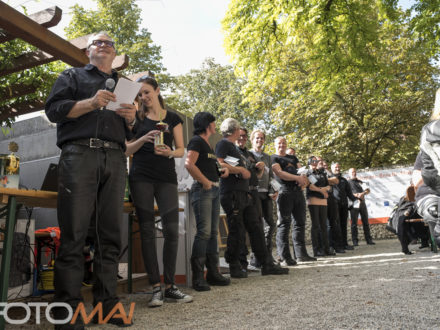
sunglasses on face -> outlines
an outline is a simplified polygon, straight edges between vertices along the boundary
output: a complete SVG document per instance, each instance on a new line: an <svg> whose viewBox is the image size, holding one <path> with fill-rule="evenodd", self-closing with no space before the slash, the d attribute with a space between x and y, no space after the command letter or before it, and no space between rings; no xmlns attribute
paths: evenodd
<svg viewBox="0 0 440 330"><path fill-rule="evenodd" d="M91 44L92 45L99 47L107 46L108 47L114 48L115 43L113 42L115 41L105 40L101 40L97 39L99 40L93 40Z"/></svg>

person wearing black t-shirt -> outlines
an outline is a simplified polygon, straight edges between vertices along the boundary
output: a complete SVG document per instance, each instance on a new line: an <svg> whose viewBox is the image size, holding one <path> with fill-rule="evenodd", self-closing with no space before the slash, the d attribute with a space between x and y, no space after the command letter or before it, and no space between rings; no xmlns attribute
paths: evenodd
<svg viewBox="0 0 440 330"><path fill-rule="evenodd" d="M325 172L329 181L331 188L328 193L327 206L328 230L328 236L330 248L334 249L338 253L345 253L344 245L342 236L339 213L338 203L334 195L335 190L335 186L339 181L332 172L328 166L328 163L324 160L320 163L318 163L318 169L321 164Z"/></svg>
<svg viewBox="0 0 440 330"><path fill-rule="evenodd" d="M179 233L177 178L174 157L183 157L184 149L182 121L178 115L165 109L158 84L154 77L144 76L136 81L143 83L138 96L140 107L138 114L138 121L133 129L136 139L127 143L127 155L134 154L129 176L130 188L139 222L144 263L150 283L153 287L153 295L149 303L149 308L163 305L163 296L160 284L161 280L156 250L156 235L154 205L154 199L158 206L161 218L164 241L163 254L165 293L165 300L181 302L192 302L192 297L183 293L174 285ZM163 134L163 145L155 145L154 141L161 121L168 125ZM173 150L173 141L175 145L175 150Z"/></svg>
<svg viewBox="0 0 440 330"><path fill-rule="evenodd" d="M54 301L69 304L74 310L81 300L81 284L84 274L84 259L83 250L91 221L95 224L96 248L94 266L93 305L102 304L104 319L118 302L116 290L119 258L121 247L121 229L123 218L123 198L126 176L125 140L130 138L130 129L135 119L136 107L131 104L120 104L120 109L112 111L105 108L110 101L117 101L114 93L106 89L106 82L118 81L118 73L112 69L112 63L116 55L114 41L104 32L99 32L89 37L86 53L90 61L84 68L70 68L62 72L54 84L45 105L46 115L50 121L57 124L57 146L62 149L58 169L58 221L61 232L60 246L56 260L54 277L55 291ZM52 309L56 320L67 320L67 311L64 307ZM79 317L76 324L56 325L60 329L84 329ZM110 318L109 323L123 325L122 320L118 318Z"/></svg>
<svg viewBox="0 0 440 330"><path fill-rule="evenodd" d="M261 202L258 193L258 189L259 179L262 177L265 166L263 162L257 162L253 154L248 150L246 146L248 139L248 134L247 129L241 127L239 137L236 142L236 146L246 164L246 168L251 172L251 176L249 180L249 193L251 197L251 203L244 211L244 221L246 222L248 218L256 218L260 221L262 226ZM244 244L240 257L240 262L245 270L247 269L248 263L247 259L248 249ZM261 262L256 257L254 251L251 255L250 265L256 268L261 268Z"/></svg>
<svg viewBox="0 0 440 330"><path fill-rule="evenodd" d="M242 278L247 277L247 273L243 270L239 260L240 249L244 244L245 228L249 235L251 246L258 260L262 263L261 274L264 275L274 274L275 275L286 274L288 270L275 266L270 260L264 242L264 234L261 222L257 217L243 219L246 208L252 203L252 198L249 192L249 180L251 176L250 172L246 167L246 161L241 155L234 144L240 135L239 124L235 119L227 118L221 124L220 129L224 138L216 144L216 154L219 162L229 169L229 176L226 178L221 178L220 189L220 201L223 208L226 213L229 231L227 241L227 248L225 252L225 258L229 265L231 277Z"/></svg>
<svg viewBox="0 0 440 330"><path fill-rule="evenodd" d="M364 232L365 239L368 245L375 245L372 239L368 219L368 212L365 201L365 195L369 194L369 189L364 189L362 186L363 182L357 178L357 173L355 168L350 168L349 171L350 178L348 181L354 196L359 200L359 207L352 207L350 211L351 219L351 229L353 245L358 247L358 218L360 214Z"/></svg>
<svg viewBox="0 0 440 330"><path fill-rule="evenodd" d="M302 189L309 183L306 177L298 174L298 158L286 154L287 142L284 137L276 137L275 144L276 154L271 156L272 164L272 169L275 175L276 180L281 184L281 187L277 201L278 207L278 227L276 237L277 250L279 258L288 265L295 265L296 261L292 257L289 247L289 233L291 225L293 225L292 234L292 238L296 259L302 262L316 261L316 258L309 256L306 249L305 240L306 205Z"/></svg>
<svg viewBox="0 0 440 330"><path fill-rule="evenodd" d="M322 159L318 160L317 157L311 156L308 161L309 169L307 175L310 183L306 191L307 202L310 214L312 224L311 231L312 244L315 258L326 255L335 255L334 251L329 249L329 245L327 227L327 201L330 188L329 182L326 174L322 167ZM319 162L321 166L318 168Z"/></svg>
<svg viewBox="0 0 440 330"><path fill-rule="evenodd" d="M351 188L346 178L342 176L341 172L340 163L333 163L331 166L333 174L339 181L336 185L333 186L333 195L337 202L338 209L339 221L341 229L342 241L342 245L345 250L352 250L355 248L353 246L348 244L347 235L348 206L348 199L350 199L353 203L356 199L351 190Z"/></svg>
<svg viewBox="0 0 440 330"><path fill-rule="evenodd" d="M192 275L192 282L193 288L197 291L207 291L211 289L208 284L224 286L230 284L230 279L223 277L218 270L219 255L218 254L218 234L220 209L219 176L224 178L228 176L229 170L224 167L220 168L215 155L209 143L209 137L216 132L215 121L215 117L211 114L207 112L200 112L195 115L193 122L194 128L194 136L187 145L188 154L185 163L185 167L194 179L190 192L190 198L194 213L197 226L197 231L194 240L191 259ZM207 268L206 282L204 278L204 269L205 263Z"/></svg>

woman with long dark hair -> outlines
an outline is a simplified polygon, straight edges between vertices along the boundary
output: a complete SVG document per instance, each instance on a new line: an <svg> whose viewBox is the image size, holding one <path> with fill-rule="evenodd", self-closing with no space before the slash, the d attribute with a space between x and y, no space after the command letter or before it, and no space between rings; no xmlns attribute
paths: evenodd
<svg viewBox="0 0 440 330"><path fill-rule="evenodd" d="M218 268L219 257L218 250L218 234L220 207L220 200L219 177L227 177L229 172L226 167L220 167L214 152L209 143L209 137L216 132L215 121L215 117L211 114L207 112L200 112L195 115L193 123L194 127L194 135L187 146L188 154L186 159L185 166L188 171L194 179L190 194L190 198L194 213L197 227L197 231L194 240L191 259L192 275L192 284L194 289L198 291L206 291L210 290L209 285L215 285L224 286L230 284L230 279L224 277L219 273ZM204 269L205 263L207 268L206 281L204 277Z"/></svg>
<svg viewBox="0 0 440 330"><path fill-rule="evenodd" d="M164 296L161 289L161 281L156 249L156 236L154 206L154 199L158 206L162 222L162 229L164 238L163 257L163 271L165 287L165 300L177 302L192 302L192 297L181 292L174 284L178 242L178 231L179 225L177 179L174 158L179 158L183 156L184 152L182 121L178 115L165 109L164 104L157 81L153 77L143 76L136 81L143 83L138 95L139 108L137 114L137 122L133 128L135 139L127 143L127 155L134 154L129 176L130 188L139 222L144 263L150 283L153 287L153 295L148 305L150 308L163 305ZM154 143L160 133L159 129L163 130L163 143L158 144ZM173 142L175 147L173 151Z"/></svg>

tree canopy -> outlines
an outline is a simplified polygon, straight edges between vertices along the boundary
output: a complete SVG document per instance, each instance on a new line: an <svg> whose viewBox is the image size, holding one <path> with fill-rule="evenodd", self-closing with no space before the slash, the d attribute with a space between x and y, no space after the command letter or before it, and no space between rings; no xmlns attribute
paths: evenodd
<svg viewBox="0 0 440 330"><path fill-rule="evenodd" d="M98 6L97 10L87 10L83 7L77 4L72 7L72 18L65 30L66 36L70 39L81 36L100 31L106 31L115 39L118 54L127 54L130 59L130 65L125 71L126 74L140 72L149 70L156 73L164 71L160 46L154 45L151 38L151 34L146 28L140 29L141 19L141 10L137 5L134 0L95 0Z"/></svg>
<svg viewBox="0 0 440 330"><path fill-rule="evenodd" d="M252 111L247 103L243 101L242 88L245 82L235 76L232 66L223 66L217 63L211 58L207 58L203 63L200 69L193 69L187 74L173 77L167 86L168 92L166 99L166 103L172 107L192 117L198 112L205 111L212 113L216 117L218 124L226 118L231 117L235 118L241 122L245 126L252 127L257 124L256 119L259 116L251 116L252 113L258 113L258 111Z"/></svg>
<svg viewBox="0 0 440 330"><path fill-rule="evenodd" d="M272 135L287 135L300 155L306 156L315 153L348 166L367 167L380 166L413 161L417 152L418 138L422 125L427 122L437 84L438 69L432 64L432 54L427 43L419 38L412 28L409 12L405 13L396 7L393 1L386 2L367 0L346 1L330 0L291 1L277 0L256 0L246 1L232 0L223 22L226 49L233 59L236 66L236 72L247 81L243 88L246 103L263 110L262 117L268 119Z"/></svg>

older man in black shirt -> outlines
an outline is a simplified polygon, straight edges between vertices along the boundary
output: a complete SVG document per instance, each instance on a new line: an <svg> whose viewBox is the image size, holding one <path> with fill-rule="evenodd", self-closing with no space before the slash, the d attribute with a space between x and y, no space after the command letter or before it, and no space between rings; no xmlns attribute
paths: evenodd
<svg viewBox="0 0 440 330"><path fill-rule="evenodd" d="M61 231L61 243L55 265L55 301L69 303L74 309L82 299L80 292L84 265L83 251L89 227L93 224L95 231L94 286L93 285L94 305L102 302L104 317L108 314L118 301L116 294L118 265L121 246L120 231L123 213L123 196L125 187L126 159L124 154L126 137L130 136L130 126L134 124L136 109L134 105L122 104L117 111L106 110L105 106L111 101L116 101L116 95L105 89L118 80L117 72L112 70L112 63L116 54L114 43L105 32L99 32L90 38L86 52L90 60L89 64L82 68L72 68L62 72L54 85L46 103L46 113L50 121L57 123L57 144L62 150L59 162L58 220ZM55 318L65 318L66 311L54 309ZM113 318L108 322L122 325L122 319ZM70 324L58 325L58 328L73 328ZM77 324L74 329L83 329L83 324Z"/></svg>
<svg viewBox="0 0 440 330"><path fill-rule="evenodd" d="M359 213L361 215L361 219L363 227L365 239L368 245L374 245L370 232L370 229L368 219L368 213L367 208L365 202L365 195L369 193L369 190L365 190L362 186L363 182L357 178L357 173L355 168L351 168L349 171L350 178L348 181L352 190L353 194L360 202L358 207L353 206L350 211L351 219L351 229L353 245L358 247L358 227L357 229Z"/></svg>
<svg viewBox="0 0 440 330"><path fill-rule="evenodd" d="M348 244L347 237L347 230L348 208L348 197L353 203L356 199L352 192L350 185L345 177L341 175L340 163L333 163L331 167L334 176L339 180L338 184L333 186L333 196L337 202L339 220L341 231L342 243L344 250L352 250L355 248L353 246Z"/></svg>

